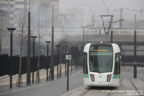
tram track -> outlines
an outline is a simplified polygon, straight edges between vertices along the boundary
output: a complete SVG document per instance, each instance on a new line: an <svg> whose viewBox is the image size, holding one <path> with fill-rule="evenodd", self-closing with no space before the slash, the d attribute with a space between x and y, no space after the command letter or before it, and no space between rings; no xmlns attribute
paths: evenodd
<svg viewBox="0 0 144 96"><path fill-rule="evenodd" d="M84 91L80 96L89 96L88 94L90 91L90 94L92 90L90 89L88 89ZM98 96L100 95L96 95L98 93L103 93L103 91L107 91L108 90L100 90L95 92L97 93L96 94L94 95ZM111 89L109 93L108 91L107 94L104 93L102 96L111 96Z"/></svg>
<svg viewBox="0 0 144 96"><path fill-rule="evenodd" d="M135 96L142 96L138 90L136 86L130 78L129 79L129 80L134 88L136 92L137 93L139 94Z"/></svg>
<svg viewBox="0 0 144 96"><path fill-rule="evenodd" d="M107 96L110 96L110 92L111 93L110 91Z"/></svg>

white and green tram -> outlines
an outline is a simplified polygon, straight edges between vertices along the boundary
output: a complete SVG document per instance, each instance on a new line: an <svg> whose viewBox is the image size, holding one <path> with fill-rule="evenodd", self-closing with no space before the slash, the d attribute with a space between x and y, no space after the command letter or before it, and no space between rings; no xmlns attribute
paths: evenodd
<svg viewBox="0 0 144 96"><path fill-rule="evenodd" d="M104 44L106 43L98 44L89 43L85 45L84 50L84 61L83 68L84 84L88 86L105 86L118 87L120 84L120 48L117 44L113 43Z"/></svg>

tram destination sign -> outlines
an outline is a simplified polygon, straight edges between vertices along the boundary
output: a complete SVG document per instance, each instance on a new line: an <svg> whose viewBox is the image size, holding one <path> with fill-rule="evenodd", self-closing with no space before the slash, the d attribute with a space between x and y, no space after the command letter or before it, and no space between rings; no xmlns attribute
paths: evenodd
<svg viewBox="0 0 144 96"><path fill-rule="evenodd" d="M72 56L70 55L66 55L66 60L71 60L72 58Z"/></svg>

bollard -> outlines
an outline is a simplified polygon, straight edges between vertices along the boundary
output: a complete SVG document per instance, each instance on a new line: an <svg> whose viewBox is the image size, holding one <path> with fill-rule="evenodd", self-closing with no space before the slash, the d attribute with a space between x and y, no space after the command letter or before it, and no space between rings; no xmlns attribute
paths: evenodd
<svg viewBox="0 0 144 96"><path fill-rule="evenodd" d="M134 78L137 78L137 67L138 66L134 65Z"/></svg>

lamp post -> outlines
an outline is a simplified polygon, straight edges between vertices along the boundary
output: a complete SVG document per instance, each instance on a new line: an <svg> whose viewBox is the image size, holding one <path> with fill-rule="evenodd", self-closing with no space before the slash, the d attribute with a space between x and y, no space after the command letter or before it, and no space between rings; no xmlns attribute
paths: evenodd
<svg viewBox="0 0 144 96"><path fill-rule="evenodd" d="M56 45L57 49L57 79L58 77L58 73L59 67L58 69L59 61L59 49L60 45L58 45L60 44Z"/></svg>
<svg viewBox="0 0 144 96"><path fill-rule="evenodd" d="M85 28L90 27L88 26L93 26L95 24L91 24L93 25L81 26L79 27L83 28L83 48L84 46L84 42L85 44L84 40L84 36Z"/></svg>
<svg viewBox="0 0 144 96"><path fill-rule="evenodd" d="M47 44L47 59L48 59L49 42L50 43L50 41L45 41L46 44ZM47 67L47 71L46 71L46 80L48 81L48 67ZM49 63L47 62L47 63ZM47 65L48 66L48 65Z"/></svg>
<svg viewBox="0 0 144 96"><path fill-rule="evenodd" d="M32 83L34 83L34 62L35 64L34 59L35 53L34 55L35 51L35 39L38 37L36 36L31 36L31 37L33 40L33 58L32 71Z"/></svg>
<svg viewBox="0 0 144 96"><path fill-rule="evenodd" d="M17 30L15 29L17 28L6 28L11 32L10 35L10 55L11 59L10 70L10 88L12 88L12 61L13 49L13 31Z"/></svg>

